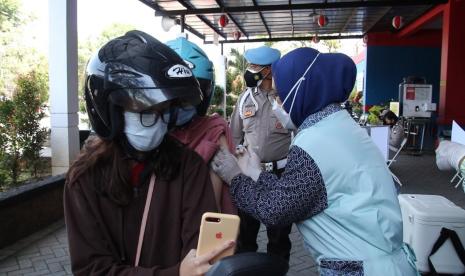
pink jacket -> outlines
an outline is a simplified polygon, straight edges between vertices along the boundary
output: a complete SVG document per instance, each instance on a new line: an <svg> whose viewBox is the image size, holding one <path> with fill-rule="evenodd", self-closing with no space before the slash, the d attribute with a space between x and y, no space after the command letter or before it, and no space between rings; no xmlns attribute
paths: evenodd
<svg viewBox="0 0 465 276"><path fill-rule="evenodd" d="M190 148L199 154L204 160L208 164L214 156L219 147L219 138L224 135L229 146L230 151L234 153L234 146L230 130L227 122L218 114L214 114L210 116L198 117L194 118L190 124L184 128L178 129L172 132L171 135ZM232 202L229 192L229 188L225 183L222 190L222 204L221 208L223 213L238 213Z"/></svg>

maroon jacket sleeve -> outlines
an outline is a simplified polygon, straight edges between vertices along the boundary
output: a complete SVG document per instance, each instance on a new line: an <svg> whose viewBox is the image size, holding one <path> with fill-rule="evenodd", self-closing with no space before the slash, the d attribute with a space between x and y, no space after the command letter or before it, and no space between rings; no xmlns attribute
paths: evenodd
<svg viewBox="0 0 465 276"><path fill-rule="evenodd" d="M111 276L115 275L122 276L138 275L143 276L170 276L179 274L179 263L171 267L159 267L155 266L150 268L136 267L123 264L119 261L118 253L113 250L111 244L105 237L99 224L101 222L96 219L90 207L89 199L79 186L79 183L75 183L71 189L67 184L65 185L64 198L65 218L67 227L72 270L74 275L81 276L85 276L104 275Z"/></svg>

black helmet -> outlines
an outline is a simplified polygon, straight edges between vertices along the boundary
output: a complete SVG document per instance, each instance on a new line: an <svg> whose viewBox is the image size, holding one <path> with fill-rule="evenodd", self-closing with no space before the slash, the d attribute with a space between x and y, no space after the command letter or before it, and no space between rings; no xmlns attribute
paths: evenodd
<svg viewBox="0 0 465 276"><path fill-rule="evenodd" d="M122 36L111 40L102 47L89 61L87 65L85 81L85 99L89 118L93 128L100 137L107 140L111 140L121 133L124 126L121 111L126 110L133 112L141 112L164 102L175 100L196 105L201 101L201 92L197 81L190 70L179 56L171 49L151 36L141 31L131 31Z"/></svg>

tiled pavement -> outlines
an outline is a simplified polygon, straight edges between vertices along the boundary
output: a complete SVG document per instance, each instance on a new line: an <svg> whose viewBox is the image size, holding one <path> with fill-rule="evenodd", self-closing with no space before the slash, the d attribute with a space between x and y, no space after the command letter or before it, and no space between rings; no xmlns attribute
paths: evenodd
<svg viewBox="0 0 465 276"><path fill-rule="evenodd" d="M66 233L63 222L61 221L34 235L8 248L0 249L0 276L21 275L71 275ZM465 209L465 193L460 189L454 189L449 182L454 172L439 172L434 163L434 154L425 154L421 156L414 156L403 154L398 157L398 161L393 164L392 169L404 185L400 191L403 193L441 194ZM294 227L291 234L293 246L291 253L289 276L311 276L318 275L315 264L303 247L298 231ZM262 227L259 234L259 251L266 251L266 230Z"/></svg>
<svg viewBox="0 0 465 276"><path fill-rule="evenodd" d="M26 275L30 276L37 275L52 275L56 276L67 275L71 275L68 247L66 232L63 220L50 226L46 229L27 238L7 249L0 250L0 258L13 251L20 250L16 253L0 261L0 276L21 275Z"/></svg>

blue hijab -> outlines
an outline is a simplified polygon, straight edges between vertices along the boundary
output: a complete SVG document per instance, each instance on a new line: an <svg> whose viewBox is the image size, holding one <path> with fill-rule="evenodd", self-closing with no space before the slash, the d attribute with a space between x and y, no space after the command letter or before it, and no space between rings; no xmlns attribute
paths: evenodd
<svg viewBox="0 0 465 276"><path fill-rule="evenodd" d="M321 110L328 105L332 103L341 103L347 99L354 86L356 75L356 67L352 59L343 54L335 53L320 53L316 50L311 48L299 48L290 52L277 61L272 64L272 71L274 82L280 98L283 102L292 88L302 76L311 63L316 60L312 66L305 75L298 91L294 90L285 103L283 107L288 113L291 106L294 94L297 93L293 107L290 116L294 124L299 127L308 116ZM314 58L319 54L318 59Z"/></svg>

